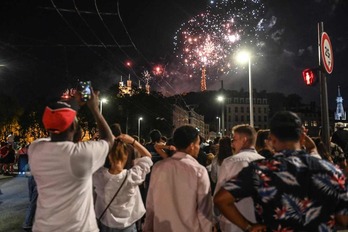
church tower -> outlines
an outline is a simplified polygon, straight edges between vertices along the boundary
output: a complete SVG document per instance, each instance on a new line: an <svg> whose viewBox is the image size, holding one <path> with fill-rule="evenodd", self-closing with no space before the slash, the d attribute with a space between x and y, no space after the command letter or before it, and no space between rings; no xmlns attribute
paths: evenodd
<svg viewBox="0 0 348 232"><path fill-rule="evenodd" d="M338 86L338 95L336 99L337 107L336 105L336 110L334 116L336 121L339 121L346 120L346 112L344 111L343 104L343 98L341 97L340 90L340 86Z"/></svg>

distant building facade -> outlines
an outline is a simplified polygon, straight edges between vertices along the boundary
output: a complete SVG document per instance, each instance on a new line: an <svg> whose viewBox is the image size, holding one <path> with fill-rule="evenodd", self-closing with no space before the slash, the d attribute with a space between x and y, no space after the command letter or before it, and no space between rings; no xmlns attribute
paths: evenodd
<svg viewBox="0 0 348 232"><path fill-rule="evenodd" d="M226 130L225 134L228 135L231 133L231 128L236 125L243 124L250 124L250 116L249 93L247 92L242 91L238 92L232 92L231 95L226 98L225 102L225 106L226 118L225 116L226 124ZM267 97L265 92L258 93L254 92L253 102L254 124L255 129L263 129L268 128L269 112L269 106Z"/></svg>
<svg viewBox="0 0 348 232"><path fill-rule="evenodd" d="M321 127L321 116L320 107L316 105L315 101L310 103L311 104L302 104L298 106L295 108L288 109L298 114L301 119L303 124L306 128L308 130L307 134L314 137L319 136Z"/></svg>
<svg viewBox="0 0 348 232"><path fill-rule="evenodd" d="M177 105L173 105L173 127L176 128L180 127L181 126L189 124L189 112L181 107L180 107Z"/></svg>
<svg viewBox="0 0 348 232"><path fill-rule="evenodd" d="M204 116L199 114L192 109L187 110L179 106L174 104L173 107L173 124L174 128L177 128L181 126L189 124L190 125L194 127L198 130L200 135L205 138L207 137L209 130L209 125L204 123Z"/></svg>

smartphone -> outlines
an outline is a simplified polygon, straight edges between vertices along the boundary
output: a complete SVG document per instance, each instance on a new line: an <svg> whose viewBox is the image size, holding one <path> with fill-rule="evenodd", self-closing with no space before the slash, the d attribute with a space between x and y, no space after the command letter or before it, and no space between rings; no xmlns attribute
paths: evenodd
<svg viewBox="0 0 348 232"><path fill-rule="evenodd" d="M91 96L91 82L89 81L80 81L79 84L78 91L80 91L81 95L81 100L85 102L89 100Z"/></svg>

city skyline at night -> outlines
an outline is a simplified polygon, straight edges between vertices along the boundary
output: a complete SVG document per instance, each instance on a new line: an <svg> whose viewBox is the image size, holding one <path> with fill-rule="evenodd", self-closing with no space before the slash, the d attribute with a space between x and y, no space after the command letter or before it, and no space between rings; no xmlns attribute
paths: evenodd
<svg viewBox="0 0 348 232"><path fill-rule="evenodd" d="M176 53L179 41L174 39L182 26L189 25L192 20L214 20L210 25L210 37L203 29L201 33L205 41L198 45L205 51L197 53L212 54L214 48L221 49L225 67L233 61L233 56L237 49L213 43L213 34L215 40L223 35L216 35L212 24L226 29L230 34L225 34L228 43L236 43L235 48L248 48L249 43L244 43L242 28L256 33L247 35L248 40L256 39L253 48L252 69L253 87L260 91L291 93L299 94L305 102L314 101L319 102L319 85L312 87L305 86L301 74L303 69L318 66L317 23L324 22L325 30L329 35L333 45L335 64L333 73L327 76L329 102L330 108L335 107L335 100L337 93L337 86L340 85L343 99L348 91L348 85L344 81L348 73L345 67L345 58L348 36L345 27L348 20L345 12L348 4L343 1L316 0L306 1L285 1L281 2L248 0L241 4L236 1L214 1L152 1L148 2L128 1L56 1L38 1L34 4L23 1L4 1L1 24L3 33L0 37L2 51L0 57L1 65L0 76L1 86L8 86L2 91L6 94L16 94L26 102L30 98L38 98L49 95L62 88L74 85L77 79L91 80L98 89L105 91L120 81L121 75L125 78L130 75L134 84L150 82L151 90L159 91L166 95L173 95L193 91L200 91L200 63L190 74L184 73L180 66L187 57L179 58ZM226 89L240 90L248 88L248 73L246 65L233 64L233 71L221 71L223 67L207 70L207 90L219 90L222 80ZM255 20L242 20L247 13L255 16ZM206 65L221 63L221 57ZM215 15L211 18L204 16L207 12ZM151 73L151 78L142 74L146 72Z"/></svg>

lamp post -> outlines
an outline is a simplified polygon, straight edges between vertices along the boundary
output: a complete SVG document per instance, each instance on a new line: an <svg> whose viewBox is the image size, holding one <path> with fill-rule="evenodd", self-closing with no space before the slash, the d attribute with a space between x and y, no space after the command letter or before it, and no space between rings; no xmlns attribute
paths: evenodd
<svg viewBox="0 0 348 232"><path fill-rule="evenodd" d="M220 96L217 97L217 100L222 103L222 107L221 120L221 135L224 136L225 130L224 110L225 112L224 107L224 102L225 98L224 97L220 95Z"/></svg>
<svg viewBox="0 0 348 232"><path fill-rule="evenodd" d="M242 62L243 63L248 62L249 83L249 105L250 111L249 109L250 115L250 126L254 127L254 120L253 103L253 93L251 75L251 57L249 53L247 52L242 52L238 54L238 61Z"/></svg>
<svg viewBox="0 0 348 232"><path fill-rule="evenodd" d="M138 119L138 142L140 142L140 132L141 122L143 119L144 118L140 117Z"/></svg>
<svg viewBox="0 0 348 232"><path fill-rule="evenodd" d="M100 112L102 115L103 103L107 103L107 99L105 98L101 98L100 101Z"/></svg>
<svg viewBox="0 0 348 232"><path fill-rule="evenodd" d="M220 117L216 117L217 120L218 118L218 134L220 137L221 129L221 118Z"/></svg>

